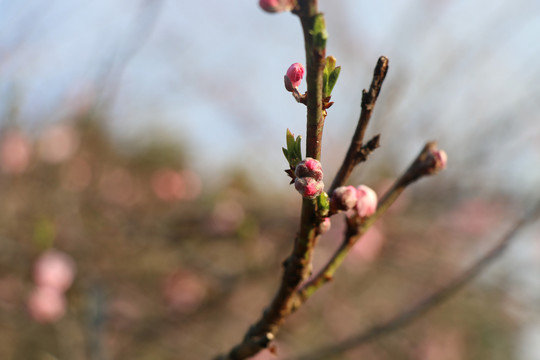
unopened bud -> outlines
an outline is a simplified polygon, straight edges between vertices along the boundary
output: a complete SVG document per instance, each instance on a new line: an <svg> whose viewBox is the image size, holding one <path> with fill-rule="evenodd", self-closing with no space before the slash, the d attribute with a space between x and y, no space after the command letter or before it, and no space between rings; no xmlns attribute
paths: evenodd
<svg viewBox="0 0 540 360"><path fill-rule="evenodd" d="M298 87L299 86L304 75L305 70L303 65L299 63L293 63L288 69L286 73L285 86L288 91L293 91L293 89Z"/></svg>
<svg viewBox="0 0 540 360"><path fill-rule="evenodd" d="M445 151L438 149L435 143L430 143L427 148L427 152L425 157L423 161L424 161L425 172L428 174L435 174L440 171L446 168L447 162L447 155Z"/></svg>
<svg viewBox="0 0 540 360"><path fill-rule="evenodd" d="M437 170L442 170L446 168L447 162L447 155L445 151L443 150L437 150L433 152L433 155L435 159L436 164L435 166Z"/></svg>
<svg viewBox="0 0 540 360"><path fill-rule="evenodd" d="M267 12L274 13L293 10L294 5L294 1L292 0L259 0L259 5L263 10Z"/></svg>
<svg viewBox="0 0 540 360"><path fill-rule="evenodd" d="M307 177L313 178L317 181L321 181L323 178L322 166L318 160L309 157L297 164L295 171L295 175L300 178Z"/></svg>
<svg viewBox="0 0 540 360"><path fill-rule="evenodd" d="M378 201L377 194L370 188L364 185L361 185L356 188L357 192L357 199L356 208L357 212L360 217L365 217L370 216L374 214L376 210Z"/></svg>
<svg viewBox="0 0 540 360"><path fill-rule="evenodd" d="M354 208L357 202L357 189L353 186L343 186L336 188L332 194L330 201L330 208L332 212L345 211L350 210Z"/></svg>
<svg viewBox="0 0 540 360"><path fill-rule="evenodd" d="M322 234L323 234L330 230L331 226L331 222L329 217L325 217L321 223L319 225L319 233Z"/></svg>
<svg viewBox="0 0 540 360"><path fill-rule="evenodd" d="M322 181L318 181L311 177L297 177L295 180L295 188L302 196L306 198L313 199L320 195L324 188L324 184Z"/></svg>

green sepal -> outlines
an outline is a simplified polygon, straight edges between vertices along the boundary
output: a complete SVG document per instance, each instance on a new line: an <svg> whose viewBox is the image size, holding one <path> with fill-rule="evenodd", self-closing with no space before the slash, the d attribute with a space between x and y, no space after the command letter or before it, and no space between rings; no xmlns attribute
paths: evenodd
<svg viewBox="0 0 540 360"><path fill-rule="evenodd" d="M326 59L325 70L327 70L329 74L330 73L335 69L336 65L336 58L333 56L328 56Z"/></svg>
<svg viewBox="0 0 540 360"><path fill-rule="evenodd" d="M287 149L283 148L282 147L283 153L287 160L291 169L294 169L298 163L302 160L301 147L301 136L294 137L294 135L288 128L286 134L286 139Z"/></svg>
<svg viewBox="0 0 540 360"><path fill-rule="evenodd" d="M286 137L286 141L287 149L291 150L292 149L294 148L295 139L294 138L294 134L288 129L287 128Z"/></svg>
<svg viewBox="0 0 540 360"><path fill-rule="evenodd" d="M301 136L298 136L295 141L295 151L296 157L298 161L296 162L294 166L296 167L297 163L301 161L302 160L301 141Z"/></svg>
<svg viewBox="0 0 540 360"><path fill-rule="evenodd" d="M323 50L326 46L326 42L328 38L328 32L327 34L324 18L322 14L316 14L314 21L313 28L310 32L313 38L313 44L315 48L319 50Z"/></svg>
<svg viewBox="0 0 540 360"><path fill-rule="evenodd" d="M334 87L337 82L340 73L341 67L342 66L337 66L339 67L335 67L329 75L326 88L325 94L326 98L330 96Z"/></svg>
<svg viewBox="0 0 540 360"><path fill-rule="evenodd" d="M324 97L328 97L329 96L328 93L329 93L328 88L328 84L329 74L328 69L329 68L325 67L322 74L323 78L322 80L323 86L323 91Z"/></svg>
<svg viewBox="0 0 540 360"><path fill-rule="evenodd" d="M334 87L336 83L340 73L341 67L336 67L336 58L332 56L326 57L325 66L323 72L323 95L325 98L329 98Z"/></svg>
<svg viewBox="0 0 540 360"><path fill-rule="evenodd" d="M317 212L320 217L326 217L328 214L330 208L330 204L329 197L327 193L323 191L317 198Z"/></svg>

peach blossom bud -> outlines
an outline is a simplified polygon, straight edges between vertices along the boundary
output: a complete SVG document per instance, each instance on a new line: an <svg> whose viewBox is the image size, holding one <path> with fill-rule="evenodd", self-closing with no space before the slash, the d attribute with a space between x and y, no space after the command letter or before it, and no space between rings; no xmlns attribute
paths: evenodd
<svg viewBox="0 0 540 360"><path fill-rule="evenodd" d="M422 153L418 158L417 162L417 166L419 167L418 171L425 175L430 175L435 174L442 170L446 168L447 164L447 153L443 150L439 150L434 142L427 144Z"/></svg>
<svg viewBox="0 0 540 360"><path fill-rule="evenodd" d="M330 208L332 212L345 211L351 210L356 206L358 197L357 196L357 189L353 186L342 186L337 188L336 188L332 194L330 201Z"/></svg>
<svg viewBox="0 0 540 360"><path fill-rule="evenodd" d="M365 217L370 216L374 214L376 210L378 201L377 194L370 188L364 185L361 185L356 188L357 192L357 202L356 206L357 212L360 217Z"/></svg>
<svg viewBox="0 0 540 360"><path fill-rule="evenodd" d="M291 11L294 6L294 1L290 0L259 0L259 5L264 11L272 13L287 11Z"/></svg>
<svg viewBox="0 0 540 360"><path fill-rule="evenodd" d="M73 281L75 273L75 264L72 258L68 255L62 252L54 250L48 250L39 257L34 266L34 280L37 285L41 287L46 287L54 289L60 292L66 291L71 285Z"/></svg>
<svg viewBox="0 0 540 360"><path fill-rule="evenodd" d="M317 181L321 181L323 178L322 166L318 160L309 157L299 163L298 164L295 170L295 176L301 178L305 177L309 177L313 178Z"/></svg>
<svg viewBox="0 0 540 360"><path fill-rule="evenodd" d="M331 227L331 222L329 217L326 217L319 225L319 230L320 234L323 234L329 231Z"/></svg>
<svg viewBox="0 0 540 360"><path fill-rule="evenodd" d="M301 177L300 179L298 176L295 180L295 187L298 192L305 198L313 199L319 195L320 195L324 188L324 184L322 181L318 181L311 177Z"/></svg>
<svg viewBox="0 0 540 360"><path fill-rule="evenodd" d="M33 319L39 322L45 323L57 321L64 315L66 308L66 301L62 292L50 287L38 286L31 293L28 300L28 309Z"/></svg>
<svg viewBox="0 0 540 360"><path fill-rule="evenodd" d="M290 84L293 88L297 88L299 86L304 75L304 67L302 64L298 63L293 63L288 69L286 73L286 77L290 80ZM287 86L287 80L286 82L286 88ZM292 90L287 89L291 92Z"/></svg>
<svg viewBox="0 0 540 360"><path fill-rule="evenodd" d="M438 170L442 170L446 168L447 162L447 155L445 151L443 150L436 150L432 153L435 159L435 168Z"/></svg>

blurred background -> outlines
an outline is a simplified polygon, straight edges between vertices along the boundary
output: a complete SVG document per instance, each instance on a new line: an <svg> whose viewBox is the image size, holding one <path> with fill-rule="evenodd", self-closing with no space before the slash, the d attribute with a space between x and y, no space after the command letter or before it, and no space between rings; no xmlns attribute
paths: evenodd
<svg viewBox="0 0 540 360"><path fill-rule="evenodd" d="M208 359L236 344L273 295L281 274L281 263L290 251L299 220L300 197L288 183L282 151L287 127L298 136L305 133L305 108L284 91L283 76L290 63L305 62L300 22L291 14L270 15L261 11L255 0L194 2L165 0L23 1L0 0L0 319L0 358L21 360ZM336 278L289 319L277 339L278 358L291 358L325 344L332 344L389 317L446 282L485 251L540 195L540 64L540 2L532 0L500 1L472 0L320 1L330 35L327 54L335 56L343 71L334 91L323 140L323 167L329 184L343 157L358 119L362 89L368 87L377 58L382 54L390 58L390 68L367 135L382 134L381 147L353 174L352 184L366 184L382 194L429 140L437 140L450 158L446 171L413 185L352 251ZM540 269L539 224L526 228L501 260L464 291L408 328L342 355L334 359L540 359ZM320 267L339 243L344 226L338 215L316 250L314 268ZM274 359L266 351L256 359Z"/></svg>

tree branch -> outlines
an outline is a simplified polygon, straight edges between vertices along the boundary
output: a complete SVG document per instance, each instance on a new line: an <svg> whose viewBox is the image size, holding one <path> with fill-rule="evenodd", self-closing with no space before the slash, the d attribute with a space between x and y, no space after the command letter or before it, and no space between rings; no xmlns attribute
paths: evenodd
<svg viewBox="0 0 540 360"><path fill-rule="evenodd" d="M385 322L374 326L351 337L340 343L316 350L309 354L297 358L297 360L312 360L323 359L340 354L348 350L355 348L375 339L388 335L395 331L408 325L419 318L438 305L444 302L450 298L479 275L482 271L502 254L519 231L527 224L537 219L540 214L540 203L538 203L535 208L514 224L510 230L502 236L498 242L488 251L467 269L443 286L407 309L404 310Z"/></svg>
<svg viewBox="0 0 540 360"><path fill-rule="evenodd" d="M312 279L307 282L298 290L294 306L296 309L303 303L317 290L332 279L334 274L344 260L349 251L354 245L367 231L376 220L383 215L399 196L407 186L424 176L436 173L439 169L440 164L435 161L434 154L437 151L435 142L428 142L409 167L380 200L376 212L371 217L362 219L357 217L347 219L347 228L343 242L327 263Z"/></svg>
<svg viewBox="0 0 540 360"><path fill-rule="evenodd" d="M326 40L326 32L323 15L319 13L316 0L300 0L298 3L298 9L294 12L299 16L302 26L305 46L306 62L307 106L306 156L319 160L321 156L321 142L325 117L325 112L323 112L323 83L322 74L325 66L326 50L325 44ZM316 29L320 24L323 29Z"/></svg>
<svg viewBox="0 0 540 360"><path fill-rule="evenodd" d="M367 156L363 151L363 141L366 129L369 123L373 110L381 89L384 80L388 71L388 60L385 56L381 56L378 61L374 71L372 82L370 86L369 91L363 90L361 106L361 112L357 126L347 153L341 166L328 192L329 196L338 187L345 184L355 166L361 162L366 160ZM375 150L372 147L371 151ZM378 140L377 145L378 148Z"/></svg>
<svg viewBox="0 0 540 360"><path fill-rule="evenodd" d="M252 356L267 347L278 331L285 319L293 310L295 295L300 284L308 278L311 272L311 260L314 247L320 235L318 229L320 220L316 212L316 200L303 198L299 233L295 239L293 251L283 264L284 269L281 283L277 292L269 305L264 311L260 319L250 327L241 343L236 346L226 355L215 358L222 360L241 360ZM325 66L326 42L327 35L323 15L319 13L316 0L299 0L297 7L292 12L299 16L303 29L306 53L307 111L306 156L320 160L322 134L326 112L323 108L323 95L322 74Z"/></svg>

